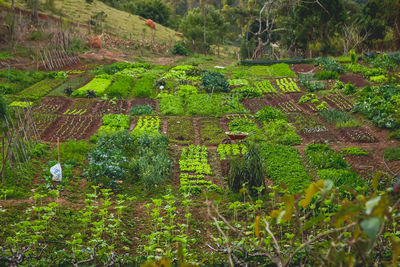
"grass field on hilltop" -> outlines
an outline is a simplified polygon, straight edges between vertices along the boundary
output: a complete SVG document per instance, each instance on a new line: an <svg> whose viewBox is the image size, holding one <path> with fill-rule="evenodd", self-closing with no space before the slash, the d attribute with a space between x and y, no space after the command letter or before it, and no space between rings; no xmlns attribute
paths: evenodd
<svg viewBox="0 0 400 267"><path fill-rule="evenodd" d="M95 1L91 4L87 4L85 0L65 0L63 1L55 1L55 5L56 9L61 11L67 18L76 23L80 23L83 25L87 25L87 23L90 19L90 17L99 12L103 11L107 16L105 20L105 25L104 30L109 33L116 34L118 33L118 27L120 27L120 34L129 38L131 32L132 34L132 39L141 40L143 29L145 32L145 39L149 41L152 37L152 29L144 23L147 21L136 15L110 7L100 1ZM161 43L169 43L171 38L175 41L179 41L181 38L175 34L176 32L169 28L163 26L157 23L155 30L155 40ZM17 0L15 5L18 7L27 9L25 1ZM40 10L41 13L52 15L50 11L46 10L47 11ZM4 1L4 3L9 4L12 2L10 1ZM54 15L55 17L59 17L59 15ZM148 20L152 18L144 18Z"/></svg>

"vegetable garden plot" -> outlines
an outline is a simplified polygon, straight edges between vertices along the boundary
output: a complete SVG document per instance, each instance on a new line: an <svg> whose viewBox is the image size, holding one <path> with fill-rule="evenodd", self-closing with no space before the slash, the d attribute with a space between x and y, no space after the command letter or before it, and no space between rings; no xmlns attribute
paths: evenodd
<svg viewBox="0 0 400 267"><path fill-rule="evenodd" d="M50 125L57 120L58 116L54 114L47 114L39 113L35 113L33 116L36 128L40 136L44 135L43 134Z"/></svg>
<svg viewBox="0 0 400 267"><path fill-rule="evenodd" d="M302 110L294 101L290 100L278 104L277 107L281 109L286 112L302 112Z"/></svg>
<svg viewBox="0 0 400 267"><path fill-rule="evenodd" d="M303 114L295 113L289 115L290 120L294 125L299 133L304 139L305 142L311 141L318 142L333 141L337 140L336 136L328 130L328 128L314 118L313 116Z"/></svg>
<svg viewBox="0 0 400 267"><path fill-rule="evenodd" d="M24 99L31 100L35 100L39 99L47 94L55 88L62 84L64 81L64 79L46 79L27 88L20 93L17 97L19 99L26 100Z"/></svg>
<svg viewBox="0 0 400 267"><path fill-rule="evenodd" d="M91 116L59 116L57 121L52 124L52 127L49 127L41 136L42 140L46 141L53 142L57 141L57 137L59 137L61 142L71 139L79 140L83 139L87 139L93 134L97 131L101 124L101 117Z"/></svg>
<svg viewBox="0 0 400 267"><path fill-rule="evenodd" d="M242 144L220 144L219 146L218 144L217 152L219 156L220 160L225 160L231 157L232 156L240 155L244 155L246 153L247 149L246 145Z"/></svg>
<svg viewBox="0 0 400 267"><path fill-rule="evenodd" d="M280 79L276 79L275 82L282 92L287 93L292 93L301 92L301 90L293 78L282 78Z"/></svg>
<svg viewBox="0 0 400 267"><path fill-rule="evenodd" d="M304 133L311 134L315 133L328 132L328 130L323 124L319 122L313 117L309 115L294 113L295 114L290 114L289 117L290 119L299 131Z"/></svg>
<svg viewBox="0 0 400 267"><path fill-rule="evenodd" d="M223 140L227 139L227 134L226 136L225 132L221 126L218 119L212 118L203 118L198 120L198 124L200 135L200 143L203 145L216 145L221 144Z"/></svg>
<svg viewBox="0 0 400 267"><path fill-rule="evenodd" d="M122 100L106 100L108 101L104 101L98 102L96 112L95 110L95 115L103 116L102 115L113 113L111 114L128 114L130 111L130 104L128 101Z"/></svg>
<svg viewBox="0 0 400 267"><path fill-rule="evenodd" d="M278 91L274 88L269 80L263 80L265 81L260 81L254 82L254 87L261 90L264 93L276 94L277 92Z"/></svg>
<svg viewBox="0 0 400 267"><path fill-rule="evenodd" d="M43 99L43 100L38 106L34 108L34 111L38 113L46 113L59 114L63 114L73 102L71 99L59 97L47 97Z"/></svg>
<svg viewBox="0 0 400 267"><path fill-rule="evenodd" d="M365 129L360 127L356 127L358 128L350 128L344 129L340 131L344 139L349 142L360 143L373 143L378 142L378 139Z"/></svg>
<svg viewBox="0 0 400 267"><path fill-rule="evenodd" d="M85 114L85 115L89 114L93 114L97 107L97 105L98 101L94 99L85 99L81 98L83 99L78 99L74 100L70 107L64 112L64 115L72 115L77 114L81 115Z"/></svg>
<svg viewBox="0 0 400 267"><path fill-rule="evenodd" d="M319 111L317 107L320 103L321 105L321 101L320 101L317 103L313 103L313 101L309 101L302 103L301 102L299 103L299 101L303 95L301 94L291 94L292 98L295 103L298 103L297 105L302 108L306 111L311 112L317 112Z"/></svg>
<svg viewBox="0 0 400 267"><path fill-rule="evenodd" d="M184 192L201 193L203 188L205 187L209 190L213 190L221 193L221 189L210 181L206 179L206 175L212 175L211 167L208 162L208 149L204 146L200 146L190 145L188 148L184 147L181 154L179 161L179 165L181 173L180 176L180 190Z"/></svg>
<svg viewBox="0 0 400 267"><path fill-rule="evenodd" d="M324 98L327 103L332 106L339 110L344 111L348 111L352 110L353 106L353 104L341 95L337 94L331 94L333 95L329 95Z"/></svg>
<svg viewBox="0 0 400 267"><path fill-rule="evenodd" d="M159 132L161 124L161 121L159 117L157 116L140 116L138 120L134 129L131 133L140 135L144 132Z"/></svg>
<svg viewBox="0 0 400 267"><path fill-rule="evenodd" d="M195 142L195 136L193 124L191 119L182 117L170 117L172 118L168 118L168 129L167 134L170 141L174 143L181 144L191 144Z"/></svg>

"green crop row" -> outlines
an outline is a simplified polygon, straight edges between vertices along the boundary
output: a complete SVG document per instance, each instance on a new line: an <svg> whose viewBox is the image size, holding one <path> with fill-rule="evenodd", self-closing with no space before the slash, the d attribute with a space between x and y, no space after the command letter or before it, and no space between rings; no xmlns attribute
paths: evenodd
<svg viewBox="0 0 400 267"><path fill-rule="evenodd" d="M224 160L232 156L240 155L244 155L245 154L247 150L247 146L243 144L219 144L217 150L220 160Z"/></svg>
<svg viewBox="0 0 400 267"><path fill-rule="evenodd" d="M277 79L276 82L279 87L284 93L288 93L299 92L301 91L295 81L291 78L284 78L280 79Z"/></svg>
<svg viewBox="0 0 400 267"><path fill-rule="evenodd" d="M27 88L20 93L17 97L19 99L33 100L37 100L44 96L64 82L64 79L45 79Z"/></svg>
<svg viewBox="0 0 400 267"><path fill-rule="evenodd" d="M89 90L95 92L95 96L102 96L105 92L108 86L112 83L112 79L111 76L104 75L100 75L98 76L97 76L84 86L74 91L71 95L71 96L78 97L83 97L87 96Z"/></svg>

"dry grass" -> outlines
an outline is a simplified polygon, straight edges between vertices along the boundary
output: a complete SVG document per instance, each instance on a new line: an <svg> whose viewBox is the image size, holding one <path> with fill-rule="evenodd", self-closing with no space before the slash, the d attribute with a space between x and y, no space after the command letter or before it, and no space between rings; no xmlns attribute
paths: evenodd
<svg viewBox="0 0 400 267"><path fill-rule="evenodd" d="M104 31L114 34L118 34L118 27L120 27L120 34L129 38L132 32L132 39L141 40L143 31L145 32L145 39L151 40L153 30L145 24L147 18L145 19L135 15L107 6L103 2L96 0L91 4L87 4L85 0L64 0L62 1L55 1L55 5L56 9L61 11L65 18L67 18L75 23L80 23L86 26L91 16L102 11L107 15L105 23ZM157 23L155 31L155 40L161 43L169 43L172 37L174 42L181 40L181 37L177 36L175 31ZM22 8L26 9L26 3L22 0L16 0L16 6ZM51 16L51 11L40 11ZM8 0L3 2L7 5L9 5L10 0ZM55 17L59 17L57 14ZM44 2L44 0L39 1Z"/></svg>

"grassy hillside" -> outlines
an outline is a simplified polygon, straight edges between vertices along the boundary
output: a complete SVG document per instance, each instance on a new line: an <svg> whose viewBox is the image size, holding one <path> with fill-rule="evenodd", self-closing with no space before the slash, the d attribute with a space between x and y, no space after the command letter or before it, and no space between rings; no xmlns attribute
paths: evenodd
<svg viewBox="0 0 400 267"><path fill-rule="evenodd" d="M145 29L145 39L152 39L152 29L145 25L145 20L144 20L138 16L107 6L103 2L95 0L92 4L88 4L85 0L65 0L61 1L55 1L55 5L56 9L61 11L65 16L75 23L79 22L86 25L92 15L102 11L107 14L104 30L109 33L118 34L118 26L122 37L125 34L129 39L129 34L132 33L132 38L139 40L141 39L143 30ZM169 42L171 38L176 41L180 40L180 37L176 36L175 31L161 25L157 24L155 31L155 39L160 42ZM23 8L26 8L25 1L17 0L16 6ZM40 11L40 12L51 15L51 11ZM10 0L3 2L9 4ZM41 0L39 1L43 2L45 1Z"/></svg>

